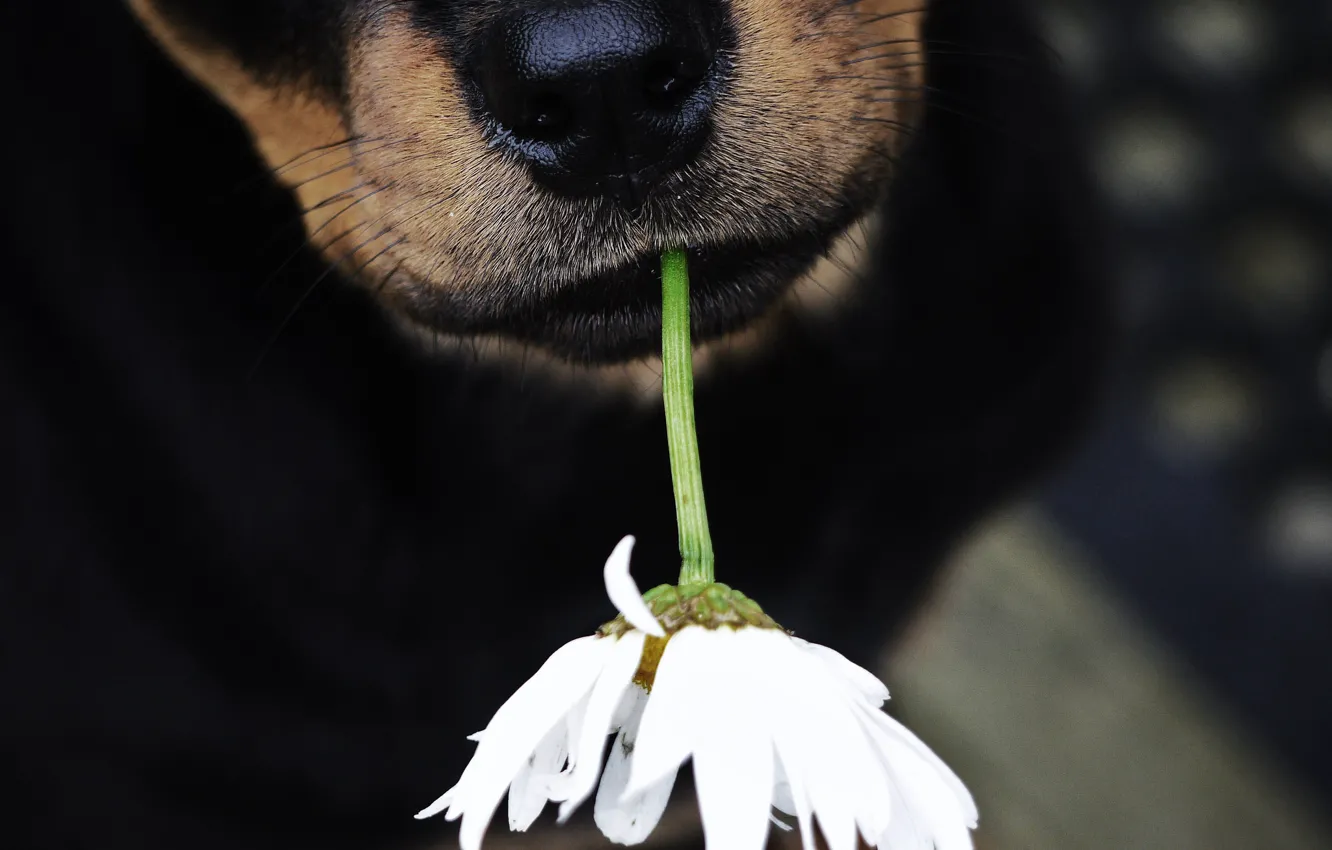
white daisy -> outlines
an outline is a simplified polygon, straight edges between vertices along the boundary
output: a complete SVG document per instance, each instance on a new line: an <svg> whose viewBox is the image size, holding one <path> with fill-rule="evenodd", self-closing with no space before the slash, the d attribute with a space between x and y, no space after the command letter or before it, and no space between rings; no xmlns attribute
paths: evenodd
<svg viewBox="0 0 1332 850"><path fill-rule="evenodd" d="M707 847L717 850L762 850L774 809L797 818L805 850L814 850L815 816L830 850L855 850L858 836L882 850L958 850L969 847L978 815L970 794L951 770L918 738L879 709L889 694L877 677L830 649L789 636L749 598L721 584L657 588L642 597L628 572L634 538L624 538L607 561L604 574L608 595L622 615L594 634L565 644L500 708L484 731L471 737L479 746L456 785L416 817L424 818L446 810L449 821L461 817L460 850L475 850L507 788L511 830L527 830L549 801L558 801L561 823L598 787L594 815L597 825L614 843L641 843L660 820L681 764L691 757ZM603 772L602 763L607 734L616 736Z"/></svg>

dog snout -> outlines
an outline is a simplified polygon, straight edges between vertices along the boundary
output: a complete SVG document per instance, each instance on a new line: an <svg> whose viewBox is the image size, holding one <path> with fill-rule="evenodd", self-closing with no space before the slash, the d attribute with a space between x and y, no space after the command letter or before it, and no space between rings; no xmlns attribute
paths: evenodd
<svg viewBox="0 0 1332 850"><path fill-rule="evenodd" d="M584 0L536 6L494 21L486 29L471 64L477 109L497 143L517 154L540 185L557 194L574 197L607 196L632 203L639 201L662 177L690 162L700 152L709 134L711 113L723 86L727 20L720 0Z"/></svg>

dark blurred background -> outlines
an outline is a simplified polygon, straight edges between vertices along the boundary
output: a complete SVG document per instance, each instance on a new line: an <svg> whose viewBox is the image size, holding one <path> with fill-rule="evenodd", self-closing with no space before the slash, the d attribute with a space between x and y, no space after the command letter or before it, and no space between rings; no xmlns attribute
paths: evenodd
<svg viewBox="0 0 1332 850"><path fill-rule="evenodd" d="M914 722L945 738L940 748L970 767L994 813L981 837L995 847L1332 848L1332 613L1332 3L1327 0L1043 0L1050 41L1063 58L1112 219L1127 330L1110 398L1089 443L1035 504L997 522L960 557L944 599L890 669Z"/></svg>
<svg viewBox="0 0 1332 850"><path fill-rule="evenodd" d="M1049 3L1050 34L1078 88L1078 100L1094 136L1096 168L1115 211L1130 329L1112 410L1095 442L1046 500L1061 523L1097 556L1106 578L1306 780L1332 795L1332 350L1332 3L1325 0L1066 0Z"/></svg>

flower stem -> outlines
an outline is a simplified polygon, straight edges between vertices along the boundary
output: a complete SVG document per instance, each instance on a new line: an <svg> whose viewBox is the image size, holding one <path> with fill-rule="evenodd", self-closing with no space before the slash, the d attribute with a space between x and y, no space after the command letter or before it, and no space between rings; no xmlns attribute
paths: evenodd
<svg viewBox="0 0 1332 850"><path fill-rule="evenodd" d="M670 460L678 526L680 552L682 560L679 585L714 582L714 558L707 517L695 425L693 398L693 373L687 259L684 250L666 251L662 257L663 326L662 347L663 390Z"/></svg>

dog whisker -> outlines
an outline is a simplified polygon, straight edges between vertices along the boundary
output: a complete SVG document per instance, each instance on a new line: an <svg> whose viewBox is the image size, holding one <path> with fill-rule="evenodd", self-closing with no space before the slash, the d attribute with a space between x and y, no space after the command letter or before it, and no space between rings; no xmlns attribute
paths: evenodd
<svg viewBox="0 0 1332 850"><path fill-rule="evenodd" d="M389 233L389 229L385 228L347 252L343 257L328 264L324 272L317 276L301 294L294 305L283 318L274 332L261 348L260 352L247 376L247 381L252 381L266 357L288 326L321 283L333 275L344 262L353 257L361 250ZM358 275L373 262L405 241L405 237L399 237L359 266L352 276Z"/></svg>
<svg viewBox="0 0 1332 850"><path fill-rule="evenodd" d="M326 198L300 210L301 216L317 211L340 201L354 197L356 192L368 185L368 181L362 179L362 181L347 189L335 193Z"/></svg>
<svg viewBox="0 0 1332 850"><path fill-rule="evenodd" d="M906 45L919 46L919 40L914 38L898 38L893 39L877 41L853 47L850 52L856 53L875 48L901 44ZM901 55L911 55L919 53L919 49L910 51L903 51Z"/></svg>
<svg viewBox="0 0 1332 850"><path fill-rule="evenodd" d="M350 136L340 141L319 145L309 149L270 169L271 174L278 175L288 170L349 148L362 139L355 136Z"/></svg>
<svg viewBox="0 0 1332 850"><path fill-rule="evenodd" d="M265 291L285 268L292 262L304 251L315 245L315 240L317 236L354 207L392 187L391 183L366 193L352 201L308 234L304 241L293 251L267 276L258 289L259 293ZM310 208L314 210L327 205L331 198ZM350 192L338 193L345 197Z"/></svg>
<svg viewBox="0 0 1332 850"><path fill-rule="evenodd" d="M877 62L903 55L913 55L928 56L926 52L919 51L911 53L886 53L848 59L841 62L842 66L850 66L868 62ZM877 70L901 70L926 67L927 62L923 58L919 61L913 62L904 62L891 65L883 65L877 66Z"/></svg>

